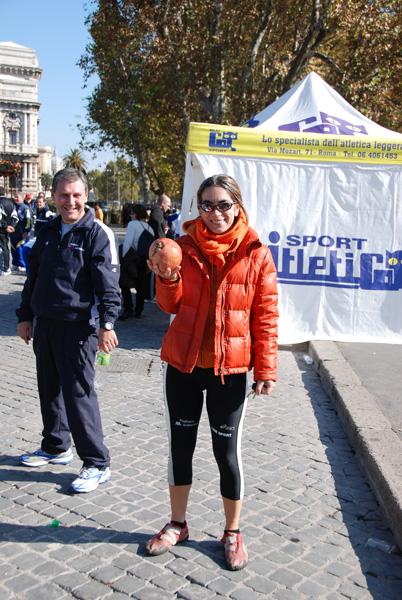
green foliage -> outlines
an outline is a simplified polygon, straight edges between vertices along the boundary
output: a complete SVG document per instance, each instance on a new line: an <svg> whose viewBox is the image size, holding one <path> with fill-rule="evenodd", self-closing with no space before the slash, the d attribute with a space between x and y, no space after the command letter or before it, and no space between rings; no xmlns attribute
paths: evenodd
<svg viewBox="0 0 402 600"><path fill-rule="evenodd" d="M179 196L183 183L186 137L190 121L240 125L284 93L311 70L317 71L351 103L384 126L401 129L401 68L401 24L402 6L400 1L287 0L190 0L98 0L92 2L93 10L86 21L93 40L79 63L88 78L96 74L100 81L88 99L88 123L81 128L84 136L96 135L100 146L108 144L133 157L142 185L145 201L149 190L165 189L170 195Z"/></svg>
<svg viewBox="0 0 402 600"><path fill-rule="evenodd" d="M49 173L42 173L41 177L40 177L43 190L46 192L50 190L52 186L53 176Z"/></svg>
<svg viewBox="0 0 402 600"><path fill-rule="evenodd" d="M69 154L65 155L63 159L66 167L71 167L84 172L85 174L85 167L88 165L82 155L81 151L78 149L70 149Z"/></svg>
<svg viewBox="0 0 402 600"><path fill-rule="evenodd" d="M336 35L330 36L322 48L333 60L333 65L316 65L316 70L332 85L356 108L368 117L386 128L402 132L402 49L401 45L402 25L402 3L398 0L377 1L356 0L342 3L334 3L334 12L338 13Z"/></svg>
<svg viewBox="0 0 402 600"><path fill-rule="evenodd" d="M143 200L138 179L138 173L134 166L122 157L118 157L116 161L110 161L103 172L97 169L88 171L86 175L90 189L93 189L96 201L100 201L105 204L120 200L120 204L137 202Z"/></svg>

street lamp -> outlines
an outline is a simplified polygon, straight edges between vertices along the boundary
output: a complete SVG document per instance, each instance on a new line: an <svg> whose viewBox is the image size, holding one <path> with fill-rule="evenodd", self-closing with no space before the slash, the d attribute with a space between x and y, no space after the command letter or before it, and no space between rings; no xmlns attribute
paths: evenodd
<svg viewBox="0 0 402 600"><path fill-rule="evenodd" d="M95 185L95 180L94 176L91 176L91 187L93 194L93 199L96 200Z"/></svg>
<svg viewBox="0 0 402 600"><path fill-rule="evenodd" d="M108 204L109 198L109 189L108 176L111 171L110 170L107 166L106 169L105 168L107 182L106 187L106 201Z"/></svg>

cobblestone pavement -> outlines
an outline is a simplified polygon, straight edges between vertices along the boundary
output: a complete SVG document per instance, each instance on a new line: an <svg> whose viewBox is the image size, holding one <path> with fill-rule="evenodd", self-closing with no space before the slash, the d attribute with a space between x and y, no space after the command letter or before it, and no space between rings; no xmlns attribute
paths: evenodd
<svg viewBox="0 0 402 600"><path fill-rule="evenodd" d="M24 279L22 273L0 278L0 323L2 382L0 393L1 434L0 473L0 597L9 600L122 599L154 600L230 598L234 600L375 599L402 599L402 559L400 554L388 551L395 543L331 403L312 365L305 363L303 353L287 346L279 351L279 381L270 399L250 397L243 436L243 461L246 481L242 528L250 556L249 568L236 573L225 570L221 540L223 520L217 473L204 412L194 464L195 476L188 516L191 538L161 557L146 557L144 550L147 539L168 521L169 509L166 479L167 451L162 390L162 366L158 351L169 320L153 303L146 303L143 319L116 324L120 345L113 353L108 367L97 367L96 383L100 401L105 437L112 456L112 479L90 494L70 495L69 485L82 464L76 459L72 464L29 469L19 465L19 454L39 448L41 428L33 351L17 337L15 312ZM372 539L388 543L382 550L372 546Z"/></svg>

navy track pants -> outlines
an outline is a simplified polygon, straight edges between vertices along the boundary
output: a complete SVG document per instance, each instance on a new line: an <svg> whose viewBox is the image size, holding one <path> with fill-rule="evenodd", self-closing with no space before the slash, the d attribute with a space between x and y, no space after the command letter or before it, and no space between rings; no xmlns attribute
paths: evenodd
<svg viewBox="0 0 402 600"><path fill-rule="evenodd" d="M85 322L69 322L43 318L39 318L35 326L33 346L36 357L38 386L43 424L42 451L52 454L64 452L71 446L70 431L78 454L85 466L93 466L103 468L110 465L109 452L103 442L103 434L98 400L94 387L95 368L94 367L98 336L96 328Z"/></svg>

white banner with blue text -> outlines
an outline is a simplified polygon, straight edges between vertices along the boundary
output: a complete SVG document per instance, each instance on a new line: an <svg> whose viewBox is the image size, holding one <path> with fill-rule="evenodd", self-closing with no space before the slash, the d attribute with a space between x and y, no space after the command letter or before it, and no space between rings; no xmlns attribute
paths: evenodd
<svg viewBox="0 0 402 600"><path fill-rule="evenodd" d="M402 343L402 169L400 165L385 164L327 163L238 157L231 159L224 155L188 152L182 210L182 221L198 216L195 194L201 181L213 174L226 173L235 178L240 187L251 225L258 233L262 242L271 250L278 271L280 322L279 343L290 344L311 340L329 340L362 342Z"/></svg>

